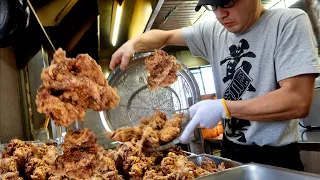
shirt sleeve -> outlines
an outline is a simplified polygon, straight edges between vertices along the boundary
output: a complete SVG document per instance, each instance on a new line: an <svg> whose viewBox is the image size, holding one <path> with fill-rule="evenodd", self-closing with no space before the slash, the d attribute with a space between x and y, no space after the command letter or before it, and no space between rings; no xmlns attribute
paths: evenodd
<svg viewBox="0 0 320 180"><path fill-rule="evenodd" d="M302 11L298 11L297 15L292 16L282 23L278 36L278 42L275 53L274 57L275 65L277 80L278 82L284 79L304 74L316 74L318 77L320 70L317 52L316 43L310 21L308 15Z"/></svg>
<svg viewBox="0 0 320 180"><path fill-rule="evenodd" d="M182 28L182 34L185 41L192 55L195 56L201 57L205 59L208 59L208 50L207 48L211 46L213 46L209 43L212 42L210 38L214 38L207 34L208 30L207 28L209 27L211 23L207 22L207 24L203 22L202 22L188 27Z"/></svg>

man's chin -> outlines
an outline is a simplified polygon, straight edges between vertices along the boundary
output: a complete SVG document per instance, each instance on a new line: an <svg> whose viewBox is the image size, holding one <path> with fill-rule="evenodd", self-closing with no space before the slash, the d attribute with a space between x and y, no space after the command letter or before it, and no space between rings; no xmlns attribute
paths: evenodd
<svg viewBox="0 0 320 180"><path fill-rule="evenodd" d="M230 26L232 27L224 27L229 31L227 32L234 33L239 33L242 31L238 30L240 29L235 26Z"/></svg>

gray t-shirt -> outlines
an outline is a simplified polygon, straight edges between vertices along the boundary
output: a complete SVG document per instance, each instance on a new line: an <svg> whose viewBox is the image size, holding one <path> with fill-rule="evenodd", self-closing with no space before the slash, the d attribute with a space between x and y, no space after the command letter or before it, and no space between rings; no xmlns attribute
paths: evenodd
<svg viewBox="0 0 320 180"><path fill-rule="evenodd" d="M183 37L187 44L192 54L206 59L211 63L214 77L217 97L229 100L244 100L251 99L266 94L279 88L279 81L291 77L303 74L316 73L320 73L320 67L317 58L316 43L308 16L304 11L297 9L276 9L272 10L266 10L254 25L244 33L238 34L230 33L216 20L196 24L182 29ZM230 120L224 120L225 136L230 140L238 144L249 144L279 146L285 145L294 142L298 141L298 119L292 120L265 122L244 120L233 118Z"/></svg>

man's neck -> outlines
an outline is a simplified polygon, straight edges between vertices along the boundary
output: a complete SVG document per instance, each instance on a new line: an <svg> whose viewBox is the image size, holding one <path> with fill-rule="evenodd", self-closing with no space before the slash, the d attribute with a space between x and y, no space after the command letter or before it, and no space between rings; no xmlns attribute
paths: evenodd
<svg viewBox="0 0 320 180"><path fill-rule="evenodd" d="M265 11L264 7L263 7L261 3L258 8L258 9L253 16L251 21L248 25L248 28L246 28L245 32L246 31L256 23L260 18Z"/></svg>

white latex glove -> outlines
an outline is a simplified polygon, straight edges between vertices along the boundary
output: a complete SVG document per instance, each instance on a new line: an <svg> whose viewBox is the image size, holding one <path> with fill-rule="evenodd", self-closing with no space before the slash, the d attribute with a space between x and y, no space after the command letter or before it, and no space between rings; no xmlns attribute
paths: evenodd
<svg viewBox="0 0 320 180"><path fill-rule="evenodd" d="M190 142L190 137L198 125L203 128L212 128L216 126L220 120L230 118L230 115L226 105L224 99L220 99L216 100L204 100L199 102L195 104L189 108L189 112L191 120L180 137L180 142L185 144L186 143Z"/></svg>

